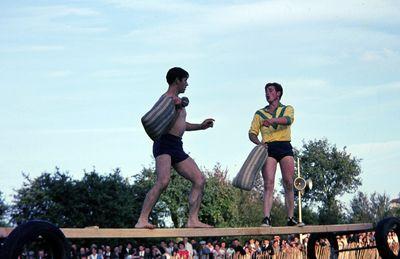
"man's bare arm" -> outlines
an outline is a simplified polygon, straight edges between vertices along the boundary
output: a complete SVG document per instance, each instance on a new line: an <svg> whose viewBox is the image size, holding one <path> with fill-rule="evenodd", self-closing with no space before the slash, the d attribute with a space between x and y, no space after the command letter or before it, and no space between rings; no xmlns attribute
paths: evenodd
<svg viewBox="0 0 400 259"><path fill-rule="evenodd" d="M215 120L210 118L205 120L200 124L194 124L186 122L186 131L204 130L205 129L212 127L213 127L214 122Z"/></svg>
<svg viewBox="0 0 400 259"><path fill-rule="evenodd" d="M257 135L256 135L253 133L249 133L249 137L250 141L252 141L254 144L259 145L263 143L258 139Z"/></svg>
<svg viewBox="0 0 400 259"><path fill-rule="evenodd" d="M291 123L291 121L285 116L286 117L282 117L267 119L263 121L263 126L267 127L273 125L271 124L286 125L290 125Z"/></svg>

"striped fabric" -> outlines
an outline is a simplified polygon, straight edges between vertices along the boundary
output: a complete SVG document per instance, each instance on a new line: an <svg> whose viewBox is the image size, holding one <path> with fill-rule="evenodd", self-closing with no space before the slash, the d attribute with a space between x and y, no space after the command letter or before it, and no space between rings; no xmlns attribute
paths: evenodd
<svg viewBox="0 0 400 259"><path fill-rule="evenodd" d="M156 103L141 119L143 125L146 132L150 138L154 141L159 138L162 134L166 133L172 125L171 125L174 119L175 115L175 105L173 99L170 97L163 95Z"/></svg>
<svg viewBox="0 0 400 259"><path fill-rule="evenodd" d="M236 187L245 190L251 190L254 184L255 179L257 174L261 169L261 168L265 162L268 155L267 148L263 145L256 145L250 153L247 158L240 170L236 176L233 180L232 184Z"/></svg>

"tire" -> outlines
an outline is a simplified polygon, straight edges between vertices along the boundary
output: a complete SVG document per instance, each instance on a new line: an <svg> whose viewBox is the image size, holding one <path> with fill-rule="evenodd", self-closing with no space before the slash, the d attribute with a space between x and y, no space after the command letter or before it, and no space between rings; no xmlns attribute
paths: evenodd
<svg viewBox="0 0 400 259"><path fill-rule="evenodd" d="M375 232L376 242L379 253L380 256L385 259L400 259L400 253L396 256L392 251L389 246L387 242L387 236L390 231L394 231L397 235L399 238L400 236L400 219L395 217L388 217L378 222Z"/></svg>
<svg viewBox="0 0 400 259"><path fill-rule="evenodd" d="M315 249L315 245L318 240L322 238L326 238L329 242L331 247L331 251L330 258L337 258L338 244L336 240L335 235L332 233L313 233L312 235L311 233L309 240L308 239L307 254L307 258L312 259L317 259L317 257Z"/></svg>
<svg viewBox="0 0 400 259"><path fill-rule="evenodd" d="M64 259L69 258L69 246L67 241L64 235L60 229L54 225L46 221L40 220L33 220L24 223L15 228L9 235L5 240L0 252L0 259L16 259L22 253L24 246L36 240L40 236L46 244L50 249L49 253L52 253L53 258L57 258Z"/></svg>

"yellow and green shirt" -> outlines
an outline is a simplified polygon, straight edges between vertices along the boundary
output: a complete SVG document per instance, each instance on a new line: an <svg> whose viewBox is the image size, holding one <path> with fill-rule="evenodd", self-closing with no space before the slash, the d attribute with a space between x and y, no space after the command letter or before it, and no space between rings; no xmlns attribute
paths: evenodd
<svg viewBox="0 0 400 259"><path fill-rule="evenodd" d="M274 114L270 114L267 110L268 110L268 106L257 111L254 116L251 125L249 132L255 134L257 137L261 130L262 140L263 143L267 143L277 141L291 141L291 131L290 127L294 120L294 110L292 106L289 105L285 106L280 103L276 110ZM263 126L262 124L264 120L273 118L277 118L279 117L283 117L287 119L287 125L280 125L274 124L268 127Z"/></svg>

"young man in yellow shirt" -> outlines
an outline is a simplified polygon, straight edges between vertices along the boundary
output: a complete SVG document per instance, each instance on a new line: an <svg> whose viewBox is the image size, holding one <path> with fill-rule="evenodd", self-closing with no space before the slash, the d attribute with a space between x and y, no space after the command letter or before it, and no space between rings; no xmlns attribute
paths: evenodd
<svg viewBox="0 0 400 259"><path fill-rule="evenodd" d="M299 223L293 218L294 208L294 191L293 187L294 165L293 149L291 145L291 131L290 127L294 120L294 110L292 106L288 105L286 106L280 103L283 92L282 85L275 83L267 83L265 87L265 94L268 105L256 112L253 118L249 132L249 139L254 143L258 145L263 144L268 146L268 156L265 164L263 165L262 172L264 183L264 218L261 226L271 226L271 218L270 214L273 200L274 184L277 165L279 163L281 169L283 182L285 193L285 201L288 217L287 226L301 226L305 224ZM260 141L258 136L261 131L262 140Z"/></svg>

